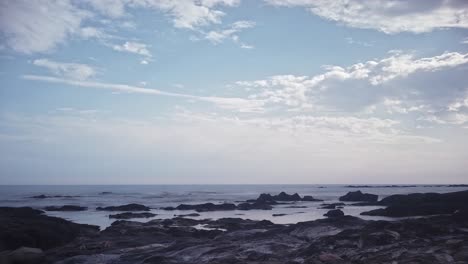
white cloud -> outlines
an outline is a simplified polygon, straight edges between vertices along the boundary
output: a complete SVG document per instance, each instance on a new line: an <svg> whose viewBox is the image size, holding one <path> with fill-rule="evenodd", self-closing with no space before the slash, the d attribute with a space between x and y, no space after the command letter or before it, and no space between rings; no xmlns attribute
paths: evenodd
<svg viewBox="0 0 468 264"><path fill-rule="evenodd" d="M254 27L256 22L250 21L237 21L225 29L216 31L215 29L204 34L204 38L208 40L214 44L222 43L225 39L230 39L235 42L239 44L241 48L250 49L254 47L244 43L239 40L239 36L237 34L241 32L242 30Z"/></svg>
<svg viewBox="0 0 468 264"><path fill-rule="evenodd" d="M46 68L56 75L61 77L70 78L76 80L82 80L80 81L86 80L94 76L96 72L93 67L85 64L72 63L68 63L58 62L46 59L37 59L33 61L34 65Z"/></svg>
<svg viewBox="0 0 468 264"><path fill-rule="evenodd" d="M236 82L236 85L250 89L255 88L254 92L248 97L252 99L264 100L268 103L275 104L283 104L289 107L296 107L313 109L324 104L328 107L339 107L335 104L344 104L359 99L366 103L369 98L365 96L376 95L386 97L385 93L391 94L392 90L378 89L379 86L390 84L394 81L402 80L418 73L434 72L451 69L468 63L468 53L448 52L436 56L423 58L416 58L413 54L393 53L388 57L380 60L372 60L362 63L358 63L347 67L333 66L324 66L325 72L319 75L311 76L277 75L263 80ZM368 94L357 96L353 95L353 88ZM418 109L422 105L411 105L406 111ZM401 93L409 93L410 89L406 91L398 88ZM393 105L394 111L397 106Z"/></svg>
<svg viewBox="0 0 468 264"><path fill-rule="evenodd" d="M303 7L312 13L323 18L357 28L374 29L390 34L402 32L408 32L421 33L443 28L468 28L468 5L466 1L454 0L440 0L426 1L398 0L394 1L380 0L338 0L334 1L322 0L264 0L269 4L277 6L298 7Z"/></svg>
<svg viewBox="0 0 468 264"><path fill-rule="evenodd" d="M92 8L93 8L104 15L108 16L112 18L117 18L123 16L125 13L125 4L129 1L123 0L87 0L83 1L86 2L92 6Z"/></svg>
<svg viewBox="0 0 468 264"><path fill-rule="evenodd" d="M56 78L56 77L32 75L23 75L23 78L27 80L41 81L53 83L58 83L81 87L103 89L112 90L118 92L134 93L150 95L157 95L166 96L189 99L212 103L221 108L241 112L259 112L263 111L264 102L261 100L246 99L242 98L230 97L204 96L199 96L187 94L167 92L159 90L123 84L105 83L99 82L83 81L74 79Z"/></svg>
<svg viewBox="0 0 468 264"><path fill-rule="evenodd" d="M151 57L151 54L149 50L148 51L148 47L146 44L142 43L128 41L121 45L114 45L113 48L114 50L123 52L127 52L136 54L144 56Z"/></svg>
<svg viewBox="0 0 468 264"><path fill-rule="evenodd" d="M19 0L5 0L0 2L0 31L4 34L6 44L12 49L18 52L29 54L37 52L46 52L55 48L66 41L69 36L80 32L80 27L83 20L89 16L88 13L73 6L69 0L39 0L35 1Z"/></svg>

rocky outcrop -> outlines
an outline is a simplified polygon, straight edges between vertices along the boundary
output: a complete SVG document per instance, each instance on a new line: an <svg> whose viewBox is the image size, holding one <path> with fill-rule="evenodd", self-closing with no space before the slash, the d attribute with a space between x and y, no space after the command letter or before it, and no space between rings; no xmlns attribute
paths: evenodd
<svg viewBox="0 0 468 264"><path fill-rule="evenodd" d="M46 206L44 209L47 211L83 211L87 210L87 207L78 206L74 205L65 205L63 206Z"/></svg>
<svg viewBox="0 0 468 264"><path fill-rule="evenodd" d="M313 196L307 195L303 197L302 197L297 193L292 194L288 194L284 192L282 192L277 195L273 195L265 193L261 194L257 199L253 200L249 200L246 202L256 202L260 203L277 204L277 202L283 202L302 201L324 201L319 199L315 199Z"/></svg>
<svg viewBox="0 0 468 264"><path fill-rule="evenodd" d="M237 209L240 210L271 210L273 207L268 203L255 202L251 203L245 202L247 203L241 203L237 205Z"/></svg>
<svg viewBox="0 0 468 264"><path fill-rule="evenodd" d="M81 196L60 195L52 195L52 196L41 194L42 195L38 195L30 197L31 198L38 199L55 198L76 198Z"/></svg>
<svg viewBox="0 0 468 264"><path fill-rule="evenodd" d="M98 207L97 206L96 210L101 211L149 211L150 209L149 207L139 204L132 203L132 204L123 205L119 206Z"/></svg>
<svg viewBox="0 0 468 264"><path fill-rule="evenodd" d="M39 264L44 263L44 253L40 248L21 247L15 250L11 250L0 252L0 263L5 264Z"/></svg>
<svg viewBox="0 0 468 264"><path fill-rule="evenodd" d="M397 217L416 216L421 216L441 214L451 214L459 210L468 210L468 191L461 191L459 192L454 192L441 194L437 193L417 193L405 195L393 195L385 198L378 202L379 205L388 206L385 208L377 209L362 213L362 215L381 216Z"/></svg>
<svg viewBox="0 0 468 264"><path fill-rule="evenodd" d="M361 202L359 201L366 202L377 202L378 198L378 195L366 193L362 193L362 192L358 190L359 191L349 192L345 195L340 197L339 200L342 201L352 201Z"/></svg>
<svg viewBox="0 0 468 264"><path fill-rule="evenodd" d="M334 209L332 210L331 210L324 214L324 216L332 218L340 217L344 216L344 212L339 209Z"/></svg>
<svg viewBox="0 0 468 264"><path fill-rule="evenodd" d="M126 219L143 218L150 218L156 216L156 214L146 212L142 213L124 212L126 213L113 214L109 215L109 218L116 219Z"/></svg>
<svg viewBox="0 0 468 264"><path fill-rule="evenodd" d="M331 204L324 203L323 205L322 203L320 209L332 209L341 208L346 205L343 203L329 203Z"/></svg>
<svg viewBox="0 0 468 264"><path fill-rule="evenodd" d="M20 247L26 247L39 248L44 250L63 245L82 235L98 234L99 228L96 226L78 224L59 218L44 215L42 211L33 209L28 207L15 208L11 207L0 207L0 251L5 250L14 250Z"/></svg>
<svg viewBox="0 0 468 264"><path fill-rule="evenodd" d="M453 217L437 217L396 221L366 221L352 216L341 216L289 225L279 225L266 221L258 221L229 218L214 220L199 220L179 218L159 220L153 220L147 223L124 221L117 221L97 236L74 241L62 247L46 252L46 263L66 264L90 263L117 264L141 263L182 264L194 263L205 264L239 263L256 264L278 264L283 263L292 264L357 263L397 263L401 264L420 263L464 263L468 261L468 238L467 223L454 221Z"/></svg>

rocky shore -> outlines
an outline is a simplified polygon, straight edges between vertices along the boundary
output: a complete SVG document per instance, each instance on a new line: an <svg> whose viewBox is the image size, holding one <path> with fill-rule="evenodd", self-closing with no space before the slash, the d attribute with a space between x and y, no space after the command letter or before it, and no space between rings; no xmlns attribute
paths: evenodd
<svg viewBox="0 0 468 264"><path fill-rule="evenodd" d="M29 208L0 208L0 264L30 263L85 264L97 263L110 264L151 263L169 264L182 263L218 264L241 263L257 264L262 263L282 264L371 263L407 264L412 263L468 263L468 216L466 206L468 191L445 194L421 194L390 196L374 203L387 206L385 210L394 206L412 206L423 205L427 208L446 208L440 215L390 221L368 221L355 217L344 215L340 209L333 209L325 214L328 218L287 225L279 225L266 220L256 221L237 218L208 219L198 220L181 217L170 219L156 219L145 223L123 220L117 220L109 227L99 232L98 227L73 223L63 219L47 216L42 211ZM150 213L140 213L130 212L120 214L120 218L145 217ZM274 195L263 195L264 203L281 203L281 201L268 198ZM125 208L131 211L138 208L145 212L147 207L139 206ZM367 201L376 199L372 196L362 196ZM414 214L427 215L422 211L416 210ZM260 201L256 199L245 203L253 204ZM348 206L341 203L333 207ZM113 206L109 211L117 211Z"/></svg>

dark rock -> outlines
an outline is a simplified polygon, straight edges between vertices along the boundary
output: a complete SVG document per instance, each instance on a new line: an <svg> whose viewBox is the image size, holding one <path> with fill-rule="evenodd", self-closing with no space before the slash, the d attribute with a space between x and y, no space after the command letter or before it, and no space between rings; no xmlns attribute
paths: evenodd
<svg viewBox="0 0 468 264"><path fill-rule="evenodd" d="M69 242L81 235L87 235L96 234L100 229L96 226L78 224L59 218L44 215L42 211L26 207L19 208L5 207L0 207L0 250L13 250L23 246L26 247L40 248L44 250L59 246Z"/></svg>
<svg viewBox="0 0 468 264"><path fill-rule="evenodd" d="M287 215L288 214L281 213L279 214L272 214L273 217L278 217Z"/></svg>
<svg viewBox="0 0 468 264"><path fill-rule="evenodd" d="M322 201L324 200L314 198L313 196L309 196L307 195L303 197L302 200L303 201Z"/></svg>
<svg viewBox="0 0 468 264"><path fill-rule="evenodd" d="M300 194L295 193L291 195L284 192L282 192L272 198L276 201L300 201L303 199L298 195Z"/></svg>
<svg viewBox="0 0 468 264"><path fill-rule="evenodd" d="M343 217L344 215L343 211L342 211L339 209L329 210L326 214L323 215L331 218Z"/></svg>
<svg viewBox="0 0 468 264"><path fill-rule="evenodd" d="M63 206L46 206L44 209L47 211L83 211L87 210L87 207L78 206L72 205L65 205Z"/></svg>
<svg viewBox="0 0 468 264"><path fill-rule="evenodd" d="M121 213L117 214L109 215L109 218L118 219L124 219L141 218L148 218L156 216L156 214L144 212L145 213L140 213L124 212L126 213Z"/></svg>
<svg viewBox="0 0 468 264"><path fill-rule="evenodd" d="M456 192L440 194L436 193L419 193L404 195L393 195L385 198L378 202L379 205L388 206L388 208L372 210L367 212L363 212L362 215L364 215L398 217L415 216L420 216L442 214L452 214L458 210L468 210L468 191L463 191L459 192Z"/></svg>
<svg viewBox="0 0 468 264"><path fill-rule="evenodd" d="M130 204L118 206L99 207L96 208L96 210L103 211L149 211L150 209L149 207L142 205L132 203L134 204Z"/></svg>
<svg viewBox="0 0 468 264"><path fill-rule="evenodd" d="M345 195L340 197L339 200L342 201L359 201L372 202L376 202L378 199L378 195L371 194L365 193L363 193L359 190L354 192L349 192Z"/></svg>
<svg viewBox="0 0 468 264"><path fill-rule="evenodd" d="M267 203L256 202L252 203L241 203L237 205L237 209L240 210L271 210L272 208L273 207L269 204Z"/></svg>
<svg viewBox="0 0 468 264"><path fill-rule="evenodd" d="M50 196L42 194L40 195L29 197L32 198L38 199L55 198L76 198L81 196L60 195L56 195Z"/></svg>
<svg viewBox="0 0 468 264"><path fill-rule="evenodd" d="M175 215L178 217L197 217L201 215L197 213L191 213L189 214L185 214Z"/></svg>
<svg viewBox="0 0 468 264"><path fill-rule="evenodd" d="M103 192L98 193L101 195L107 195L112 194L114 193L107 191L105 191Z"/></svg>
<svg viewBox="0 0 468 264"><path fill-rule="evenodd" d="M205 203L203 204L196 204L192 205L186 204L182 204L176 207L175 209L180 210L194 210L198 212L219 211L224 211L235 210L237 205L229 203L217 204L209 203Z"/></svg>

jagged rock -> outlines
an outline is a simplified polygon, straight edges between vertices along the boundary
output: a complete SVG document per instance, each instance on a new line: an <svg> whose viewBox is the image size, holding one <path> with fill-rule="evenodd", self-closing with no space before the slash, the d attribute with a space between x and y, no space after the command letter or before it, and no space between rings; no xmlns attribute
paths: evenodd
<svg viewBox="0 0 468 264"><path fill-rule="evenodd" d="M332 203L330 204L322 204L320 208L321 209L335 209L336 207L340 207L346 205L343 203Z"/></svg>
<svg viewBox="0 0 468 264"><path fill-rule="evenodd" d="M344 216L343 210L342 212L340 209L329 210L326 214L323 215L331 218L341 217Z"/></svg>
<svg viewBox="0 0 468 264"><path fill-rule="evenodd" d="M315 197L307 195L303 197L302 200L303 201L322 201L324 200L313 198Z"/></svg>
<svg viewBox="0 0 468 264"><path fill-rule="evenodd" d="M46 206L44 209L47 211L83 211L87 210L87 207L78 206L72 205L65 205L63 206Z"/></svg>
<svg viewBox="0 0 468 264"><path fill-rule="evenodd" d="M150 209L149 207L142 205L133 203L131 204L124 205L118 206L98 207L96 209L96 210L103 211L149 211Z"/></svg>
<svg viewBox="0 0 468 264"><path fill-rule="evenodd" d="M109 218L118 219L124 219L141 218L148 218L156 216L156 214L144 212L145 213L140 213L124 212L126 213L121 213L117 214L109 215Z"/></svg>
<svg viewBox="0 0 468 264"><path fill-rule="evenodd" d="M349 192L345 195L340 197L339 200L342 201L356 201L373 202L377 202L378 198L378 195L370 194L366 193L362 193L360 190L353 192Z"/></svg>

